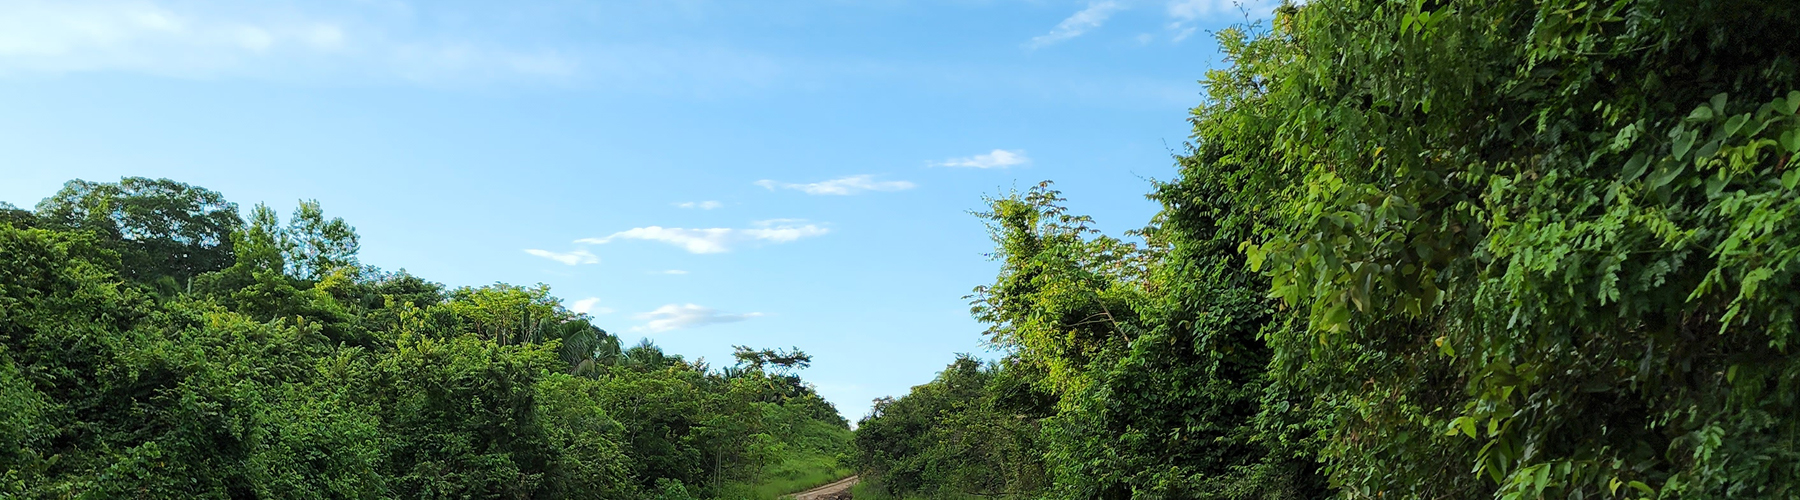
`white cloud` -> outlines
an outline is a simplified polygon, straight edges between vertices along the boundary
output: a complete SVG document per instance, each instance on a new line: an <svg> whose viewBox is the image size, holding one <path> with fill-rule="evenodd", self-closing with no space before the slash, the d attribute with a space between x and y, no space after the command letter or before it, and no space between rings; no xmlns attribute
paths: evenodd
<svg viewBox="0 0 1800 500"><path fill-rule="evenodd" d="M594 297L590 297L575 301L570 305L568 309L573 312L580 314L602 315L609 314L616 311L608 307L597 307L601 299Z"/></svg>
<svg viewBox="0 0 1800 500"><path fill-rule="evenodd" d="M1090 30L1100 27L1115 12L1124 8L1117 2L1110 0L1090 3L1088 7L1063 20L1048 33L1031 39L1026 45L1029 48L1038 48L1080 36Z"/></svg>
<svg viewBox="0 0 1800 500"><path fill-rule="evenodd" d="M631 239L659 241L683 247L691 253L721 253L729 251L728 242L735 230L728 228L708 228L704 229L666 228L657 225L626 230L601 238L586 238L576 241L579 243L604 244L616 239Z"/></svg>
<svg viewBox="0 0 1800 500"><path fill-rule="evenodd" d="M804 238L825 235L829 230L812 224L807 224L801 219L772 219L752 222L753 228L738 230L743 234L751 238L779 243L789 242Z"/></svg>
<svg viewBox="0 0 1800 500"><path fill-rule="evenodd" d="M1178 43L1184 40L1193 34L1198 29L1195 27L1187 27L1181 30L1171 37L1171 43Z"/></svg>
<svg viewBox="0 0 1800 500"><path fill-rule="evenodd" d="M722 313L714 309L691 303L687 304L668 304L654 310L634 315L635 319L646 321L644 324L632 327L631 331L653 333L703 326L713 324L737 322L765 315L758 312L735 314Z"/></svg>
<svg viewBox="0 0 1800 500"><path fill-rule="evenodd" d="M1263 7L1278 5L1279 1L1263 0L1171 0L1167 7L1168 15L1174 18L1189 21L1216 15L1235 15L1246 11L1254 13Z"/></svg>
<svg viewBox="0 0 1800 500"><path fill-rule="evenodd" d="M674 269L660 271L653 274L678 275L685 275L690 273L684 270Z"/></svg>
<svg viewBox="0 0 1800 500"><path fill-rule="evenodd" d="M724 205L720 201L706 200L708 201L692 202L683 202L675 204L677 207L682 208L709 210L720 208Z"/></svg>
<svg viewBox="0 0 1800 500"><path fill-rule="evenodd" d="M322 3L279 6L268 3L215 4L158 0L108 0L74 1L0 0L0 74L29 72L50 73L121 71L191 78L226 76L274 77L373 76L419 81L428 80L512 77L560 79L571 75L579 66L576 60L554 50L516 50L464 40L403 35L407 17L380 19L380 9L361 4L346 10Z"/></svg>
<svg viewBox="0 0 1800 500"><path fill-rule="evenodd" d="M870 191L897 191L915 188L916 184L906 181L876 181L872 175L864 174L806 184L778 182L771 180L759 180L754 184L770 190L783 189L799 190L811 195L847 195Z"/></svg>
<svg viewBox="0 0 1800 500"><path fill-rule="evenodd" d="M1280 4L1280 0L1170 0L1167 6L1167 14L1176 21L1168 26L1169 30L1175 32L1171 37L1171 43L1178 43L1195 33L1197 27L1189 26L1190 22L1213 17L1240 16L1248 17L1252 20L1269 18Z"/></svg>
<svg viewBox="0 0 1800 500"><path fill-rule="evenodd" d="M589 244L605 244L618 239L628 239L658 241L682 247L690 253L703 254L728 252L741 243L760 241L784 243L804 238L824 235L830 231L826 228L797 219L775 219L754 222L750 228L668 228L657 226L634 228L598 238L583 238L575 242Z"/></svg>
<svg viewBox="0 0 1800 500"><path fill-rule="evenodd" d="M532 255L549 259L568 265L591 264L596 264L600 262L599 257L585 250L578 250L571 252L561 253L538 249L524 249L525 252Z"/></svg>
<svg viewBox="0 0 1800 500"><path fill-rule="evenodd" d="M1003 168L1020 165L1028 164L1030 160L1023 150L1006 150L996 149L988 153L959 158L955 158L932 164L935 166L977 168L985 169L994 168Z"/></svg>
<svg viewBox="0 0 1800 500"><path fill-rule="evenodd" d="M1215 12L1220 12L1231 5L1231 0L1171 0L1167 6L1168 16L1183 20L1193 20Z"/></svg>

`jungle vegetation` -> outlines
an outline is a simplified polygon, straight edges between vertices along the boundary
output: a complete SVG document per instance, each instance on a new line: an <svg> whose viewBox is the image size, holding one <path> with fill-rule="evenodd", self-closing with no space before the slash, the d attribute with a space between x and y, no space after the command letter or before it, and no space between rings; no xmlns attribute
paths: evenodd
<svg viewBox="0 0 1800 500"><path fill-rule="evenodd" d="M1104 235L1049 183L992 198L977 215L990 227L999 274L968 297L999 360L963 356L903 397L879 399L855 431L795 373L812 360L800 350L739 348L733 366L716 368L642 344L627 346L539 286L452 287L360 264L355 229L307 201L285 219L262 204L242 213L219 193L169 180L73 181L31 210L0 207L0 498L736 498L766 496L772 480L808 484L850 465L863 472L863 497L1121 499L1632 499L1795 498L1800 493L1800 357L1795 354L1800 248L1800 4L1787 0L1311 0L1281 6L1270 20L1217 32L1227 65L1209 72L1173 177L1150 186L1161 211L1136 231Z"/></svg>
<svg viewBox="0 0 1800 500"><path fill-rule="evenodd" d="M0 472L0 498L319 498L600 498L613 499L764 498L835 478L850 442L849 424L796 373L812 359L802 351L740 348L735 365L717 368L665 352L647 341L631 346L566 307L544 286L492 285L450 288L404 272L388 272L358 263L358 234L344 219L327 217L317 202L303 201L287 219L260 203L241 220L238 207L214 191L165 179L127 178L117 182L73 181L31 210L0 205Z"/></svg>
<svg viewBox="0 0 1800 500"><path fill-rule="evenodd" d="M970 297L988 341L1006 354L991 364L964 357L902 398L879 401L857 431L858 460L873 495L922 498L1245 499L1795 498L1800 492L1800 358L1795 352L1800 268L1800 115L1800 2L1756 0L1541 0L1531 1L1313 0L1280 7L1272 20L1217 33L1229 64L1205 77L1206 103L1192 110L1192 143L1176 157L1177 175L1150 190L1162 211L1130 234L1102 235L1048 184L991 199L986 211L1001 272Z"/></svg>

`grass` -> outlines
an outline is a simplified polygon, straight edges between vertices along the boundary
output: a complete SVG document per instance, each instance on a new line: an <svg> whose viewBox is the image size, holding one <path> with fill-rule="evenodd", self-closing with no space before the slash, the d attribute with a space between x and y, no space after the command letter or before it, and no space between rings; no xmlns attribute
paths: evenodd
<svg viewBox="0 0 1800 500"><path fill-rule="evenodd" d="M815 453L800 453L790 455L784 461L772 465L766 470L757 484L739 484L727 485L721 493L721 497L737 500L775 500L787 495L831 483L848 476L852 473L849 469L839 466L835 458Z"/></svg>

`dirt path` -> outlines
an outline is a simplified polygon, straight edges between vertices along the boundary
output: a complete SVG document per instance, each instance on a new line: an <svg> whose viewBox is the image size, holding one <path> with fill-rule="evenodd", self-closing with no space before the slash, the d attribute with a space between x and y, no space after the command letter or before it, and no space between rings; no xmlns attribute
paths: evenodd
<svg viewBox="0 0 1800 500"><path fill-rule="evenodd" d="M795 494L792 498L796 500L851 500L850 488L858 482L858 476L851 476L830 484Z"/></svg>

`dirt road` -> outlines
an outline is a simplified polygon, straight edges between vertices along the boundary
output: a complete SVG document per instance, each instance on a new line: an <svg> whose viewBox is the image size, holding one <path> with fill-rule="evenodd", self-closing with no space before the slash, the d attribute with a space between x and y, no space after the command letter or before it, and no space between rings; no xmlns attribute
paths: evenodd
<svg viewBox="0 0 1800 500"><path fill-rule="evenodd" d="M830 484L795 494L793 500L851 500L850 488L858 482L858 476L852 476Z"/></svg>

